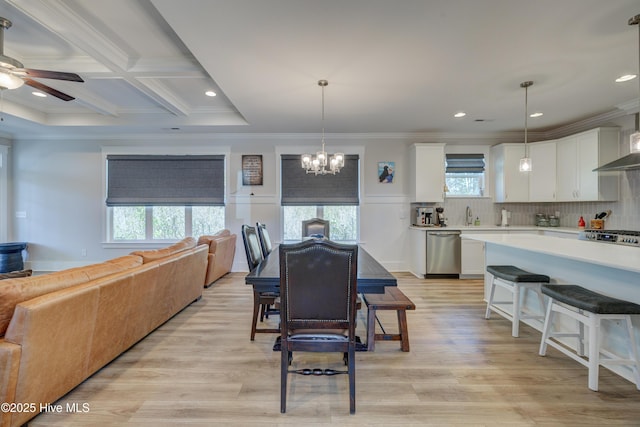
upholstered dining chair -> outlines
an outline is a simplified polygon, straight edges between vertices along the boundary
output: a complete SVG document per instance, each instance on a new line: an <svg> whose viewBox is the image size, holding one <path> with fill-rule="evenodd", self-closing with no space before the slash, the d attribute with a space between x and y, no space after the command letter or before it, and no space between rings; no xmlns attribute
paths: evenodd
<svg viewBox="0 0 640 427"><path fill-rule="evenodd" d="M259 240L263 258L266 258L272 250L272 243L267 229L265 224L258 222L256 224L256 228Z"/></svg>
<svg viewBox="0 0 640 427"><path fill-rule="evenodd" d="M330 225L329 221L318 218L311 219L302 221L302 238L307 237L313 235L321 235L327 239L330 239Z"/></svg>
<svg viewBox="0 0 640 427"><path fill-rule="evenodd" d="M293 244L283 244L279 246L281 310L281 413L286 413L287 381L290 372L305 375L323 375L348 374L350 406L350 414L355 413L355 352L356 342L355 329L356 323L357 265L358 249L357 245L345 245L325 240L312 239ZM338 352L343 353L347 370L341 371L330 369L305 369L289 370L293 360L293 355L295 351L308 352Z"/></svg>
<svg viewBox="0 0 640 427"><path fill-rule="evenodd" d="M261 322L264 317L265 308L275 304L279 294L268 292L259 292L254 290L254 298L252 322L251 333L251 339L253 342L256 333L279 333L281 330L274 328L257 328L257 321L260 313ZM244 224L241 229L249 270L251 271L263 260L262 251L260 244L258 235L255 227Z"/></svg>
<svg viewBox="0 0 640 427"><path fill-rule="evenodd" d="M265 224L258 222L256 224L256 229L258 236L262 253L263 258L266 258L271 253L273 248L271 240L267 229ZM261 304L260 315L260 321L262 322L265 317L268 318L270 314L279 314L279 310L273 305Z"/></svg>

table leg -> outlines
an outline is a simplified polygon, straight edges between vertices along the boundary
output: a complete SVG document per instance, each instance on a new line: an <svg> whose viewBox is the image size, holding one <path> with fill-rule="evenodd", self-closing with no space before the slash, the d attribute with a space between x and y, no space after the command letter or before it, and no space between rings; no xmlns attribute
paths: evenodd
<svg viewBox="0 0 640 427"><path fill-rule="evenodd" d="M375 308L369 307L368 306L367 325L367 351L375 351L375 338L376 316L376 312Z"/></svg>

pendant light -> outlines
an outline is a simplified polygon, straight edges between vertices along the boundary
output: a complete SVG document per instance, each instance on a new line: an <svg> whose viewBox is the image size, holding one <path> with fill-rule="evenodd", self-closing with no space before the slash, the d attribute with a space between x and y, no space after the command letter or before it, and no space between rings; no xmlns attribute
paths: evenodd
<svg viewBox="0 0 640 427"><path fill-rule="evenodd" d="M327 155L325 148L324 112L324 89L328 84L328 80L319 80L318 84L322 89L322 144L321 151L317 152L315 156L308 154L303 154L301 157L301 165L305 170L307 174L313 173L315 175L337 174L344 166L344 153L336 153L333 155ZM329 165L329 170L325 169L327 165Z"/></svg>
<svg viewBox="0 0 640 427"><path fill-rule="evenodd" d="M630 153L636 153L640 152L640 119L639 121L640 110L636 115L636 121L635 132L631 134L630 139ZM639 54L638 58L639 62L639 73L640 71L640 14L629 19L628 24L631 25L638 25L639 41ZM637 78L640 86L640 72Z"/></svg>
<svg viewBox="0 0 640 427"><path fill-rule="evenodd" d="M525 115L524 138L524 157L520 159L519 170L521 172L530 172L532 169L532 164L531 160L528 156L527 137L528 128L527 130L528 108L528 88L533 85L533 81L525 81L520 84L521 87L525 89Z"/></svg>

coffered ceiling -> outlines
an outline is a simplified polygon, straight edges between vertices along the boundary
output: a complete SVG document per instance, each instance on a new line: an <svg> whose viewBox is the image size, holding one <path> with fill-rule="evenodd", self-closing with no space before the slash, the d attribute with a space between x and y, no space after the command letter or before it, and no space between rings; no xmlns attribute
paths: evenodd
<svg viewBox="0 0 640 427"><path fill-rule="evenodd" d="M14 23L4 34L4 54L22 62L28 68L75 72L86 81L82 83L37 79L76 98L68 103L53 97L37 98L29 86L2 91L0 134L9 137L144 134L270 133L285 134L319 133L321 126L321 90L316 81L329 80L325 93L325 126L327 133L420 133L438 135L508 134L521 132L524 125L524 91L519 84L526 80L535 81L528 94L530 112L541 111L545 115L528 121L530 132L541 134L598 124L639 111L640 88L637 79L622 84L613 81L622 74L639 74L639 27L627 25L629 18L640 13L638 0L245 0L1 0L0 15ZM464 110L468 116L455 120L454 113ZM205 90L215 90L217 97L204 96Z"/></svg>

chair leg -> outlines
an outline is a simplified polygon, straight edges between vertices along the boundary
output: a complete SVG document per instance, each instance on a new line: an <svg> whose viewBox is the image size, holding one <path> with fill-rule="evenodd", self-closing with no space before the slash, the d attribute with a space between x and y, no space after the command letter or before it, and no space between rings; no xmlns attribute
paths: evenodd
<svg viewBox="0 0 640 427"><path fill-rule="evenodd" d="M629 336L629 358L636 363L632 369L635 375L636 387L640 391L640 363L638 355L632 322L631 316L625 316L627 325L627 329Z"/></svg>
<svg viewBox="0 0 640 427"><path fill-rule="evenodd" d="M251 337L251 341L254 341L257 327L257 323L258 315L260 308L260 303L259 301L260 297L258 292L254 291L254 295L253 314L252 318Z"/></svg>
<svg viewBox="0 0 640 427"><path fill-rule="evenodd" d="M356 410L356 402L355 379L355 344L350 344L348 354L349 354L348 361L349 384L350 402L350 414L355 414Z"/></svg>
<svg viewBox="0 0 640 427"><path fill-rule="evenodd" d="M552 308L554 303L554 299L550 299L547 306L544 324L543 328L543 332L539 349L539 356L545 356L546 352L547 344L547 340L549 337L553 323L553 312Z"/></svg>
<svg viewBox="0 0 640 427"><path fill-rule="evenodd" d="M599 359L600 353L600 317L589 312L589 336L588 377L589 389L596 391L598 390L598 385L599 367L600 363Z"/></svg>
<svg viewBox="0 0 640 427"><path fill-rule="evenodd" d="M495 282L495 278L493 278L492 281L489 298L485 314L485 319L490 319L491 310L491 306L493 302L496 286Z"/></svg>
<svg viewBox="0 0 640 427"><path fill-rule="evenodd" d="M281 413L286 413L286 404L287 384L288 368L289 364L290 352L286 350L287 344L281 341L281 410L280 408Z"/></svg>
<svg viewBox="0 0 640 427"><path fill-rule="evenodd" d="M520 309L520 285L517 283L513 283L513 304L512 327L512 337L519 337Z"/></svg>

